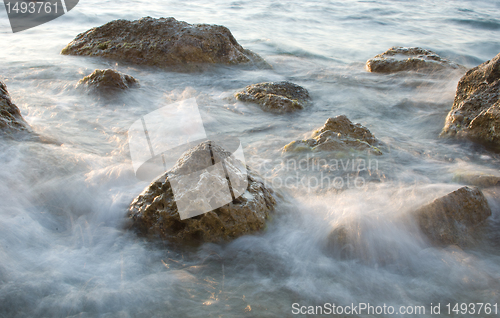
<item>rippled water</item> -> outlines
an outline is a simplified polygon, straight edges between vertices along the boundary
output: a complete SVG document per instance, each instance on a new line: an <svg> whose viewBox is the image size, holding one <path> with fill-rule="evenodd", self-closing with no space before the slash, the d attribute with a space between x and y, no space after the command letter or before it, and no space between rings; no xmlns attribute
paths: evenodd
<svg viewBox="0 0 500 318"><path fill-rule="evenodd" d="M409 214L412 209L461 186L451 181L456 170L480 171L500 175L498 168L500 157L472 144L442 140L437 138L453 100L456 84L462 73L424 75L410 74L379 75L365 72L363 62L394 45L421 46L471 68L500 53L500 3L494 0L476 1L232 1L82 1L68 15L36 28L12 35L3 6L0 10L1 75L13 99L36 132L55 142L47 143L2 141L0 154L0 317L285 317L292 316L292 302L307 305L365 303L377 305L425 305L452 302L500 302L499 197L496 189L485 191L493 211L484 244L470 249L434 248L419 232ZM246 236L227 244L206 244L200 247L178 250L166 243L146 241L122 229L128 204L148 184L135 179L127 146L127 129L140 116L168 103L196 96L208 133L228 133L241 138L248 159L269 180L294 175L277 162L283 146L321 126L330 117L342 114L368 127L386 146L385 154L378 158L377 180L342 191L324 191L300 186L281 190L284 196L265 232ZM150 68L124 65L102 59L59 55L60 50L79 33L117 18L134 19L145 16L172 17L192 23L213 23L227 26L243 46L258 53L274 66L273 70L246 70L221 67L206 73L182 74ZM257 106L237 103L228 98L236 91L251 83L288 79L309 89L315 104L300 113L285 115L264 114ZM114 98L101 98L73 89L77 81L95 69L112 67L138 78L142 86ZM365 248L348 258L326 252L328 233L339 224L350 224L358 228L357 242ZM315 176L315 171L305 171L304 176Z"/></svg>

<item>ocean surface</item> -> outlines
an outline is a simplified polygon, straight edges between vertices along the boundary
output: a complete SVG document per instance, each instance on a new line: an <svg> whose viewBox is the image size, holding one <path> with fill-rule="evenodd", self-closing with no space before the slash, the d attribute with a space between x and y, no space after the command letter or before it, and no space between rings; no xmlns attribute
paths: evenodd
<svg viewBox="0 0 500 318"><path fill-rule="evenodd" d="M20 33L12 34L4 6L0 6L0 77L6 84L13 100L35 131L54 143L2 141L0 149L0 317L293 317L292 305L354 304L367 303L376 306L426 306L427 312L416 317L431 317L430 304L441 304L442 317L448 303L500 303L500 195L496 189L484 190L493 212L485 231L486 237L480 245L465 249L454 247L436 248L420 233L410 214L416 208L462 186L452 181L459 171L472 171L499 175L500 156L471 143L438 139L462 72L431 74L401 73L388 75L367 73L364 68L366 60L394 46L421 46L470 69L500 53L500 1L492 0L263 1L259 0L130 1L82 0L74 9L59 19ZM280 163L282 147L322 126L328 118L343 115L367 127L386 147L363 183L344 185L343 190L297 185L287 187L274 184L283 197L264 232L241 237L227 244L205 244L197 248L176 249L166 242L150 242L124 229L128 204L149 184L134 177L127 141L127 130L140 116L173 102L196 97L208 133L233 135L241 139L248 164L272 182L297 174ZM59 55L61 51L77 34L115 19L137 19L145 16L174 18L192 23L220 24L229 28L240 44L265 58L274 69L252 70L221 66L204 73L177 73L148 67L132 66L100 58ZM257 105L238 103L231 96L249 84L287 79L308 89L314 102L309 108L293 114L277 115L263 112ZM100 97L74 89L77 81L97 68L115 68L140 80L140 87L111 98ZM347 256L327 253L327 238L331 230L342 224L357 228L356 243L363 248ZM300 171L302 177L317 176L319 171ZM343 176L359 172L346 168Z"/></svg>

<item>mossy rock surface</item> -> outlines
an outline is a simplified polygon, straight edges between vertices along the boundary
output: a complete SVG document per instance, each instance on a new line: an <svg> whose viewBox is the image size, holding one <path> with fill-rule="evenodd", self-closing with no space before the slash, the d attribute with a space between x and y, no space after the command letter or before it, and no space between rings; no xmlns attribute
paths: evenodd
<svg viewBox="0 0 500 318"><path fill-rule="evenodd" d="M284 153L309 151L314 152L335 152L341 155L349 152L370 154L377 155L381 155L382 151L377 147L381 144L370 131L365 127L358 123L354 124L344 115L340 115L332 118L329 118L323 126L312 133L310 138L305 140L297 140L290 143L283 148Z"/></svg>
<svg viewBox="0 0 500 318"><path fill-rule="evenodd" d="M112 69L106 69L104 70L96 69L93 73L85 77L79 81L77 86L84 87L101 92L106 92L116 90L124 90L133 87L139 86L139 82L133 77L122 73Z"/></svg>
<svg viewBox="0 0 500 318"><path fill-rule="evenodd" d="M174 194L172 183L180 175L189 175L204 168L210 164L210 155L205 155L208 151L216 162L228 158L231 154L219 146L204 142L187 151L180 157L175 166L152 182L129 206L128 216L132 222L134 228L147 237L159 238L182 244L196 244L206 242L216 242L229 241L242 235L249 234L264 229L276 203L273 190L264 185L263 180L253 171L246 166L248 183L244 192L229 203L206 213L185 219L181 219L176 201L176 197L179 193ZM200 204L220 200L220 193L213 190L213 185L219 183L224 184L227 179L207 174L205 180L209 180L208 186L203 185L199 186L200 195L207 199ZM235 173L241 173L241 166L226 160L226 170ZM196 197L191 203L195 205L200 203Z"/></svg>
<svg viewBox="0 0 500 318"><path fill-rule="evenodd" d="M62 50L60 54L72 55L97 56L135 64L162 67L171 67L176 70L187 71L200 69L206 64L216 64L235 65L240 64L253 65L261 67L270 67L260 56L240 46L227 27L217 25L199 24L191 24L171 18L156 18L146 17L135 21L121 20L114 20L102 26L94 28L80 34Z"/></svg>
<svg viewBox="0 0 500 318"><path fill-rule="evenodd" d="M418 47L393 47L385 52L374 57L366 62L366 68L369 72L380 73L393 73L405 71L429 72L433 71L460 69L465 71L465 68L462 66L442 58L434 52Z"/></svg>
<svg viewBox="0 0 500 318"><path fill-rule="evenodd" d="M246 102L252 102L257 104L265 111L279 114L301 110L311 103L311 99L307 90L299 85L286 81L280 82L267 82L255 84L247 86L244 90L235 94L236 99Z"/></svg>

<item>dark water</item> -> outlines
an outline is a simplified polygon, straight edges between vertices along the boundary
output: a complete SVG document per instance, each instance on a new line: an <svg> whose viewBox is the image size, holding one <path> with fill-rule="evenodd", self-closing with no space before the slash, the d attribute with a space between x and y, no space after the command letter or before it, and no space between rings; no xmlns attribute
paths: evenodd
<svg viewBox="0 0 500 318"><path fill-rule="evenodd" d="M189 1L85 1L60 19L22 33L12 34L3 7L0 21L1 73L15 102L35 131L62 144L3 142L0 147L0 317L292 317L292 303L307 305L365 303L376 305L422 305L470 302L500 303L500 257L498 242L499 207L493 190L486 193L493 211L487 241L473 249L435 248L420 234L409 213L418 206L460 187L452 178L462 170L498 174L499 157L475 145L445 141L438 138L462 73L378 75L365 72L364 61L395 45L424 47L471 68L495 56L499 51L500 2L494 1L398 1ZM208 132L233 134L242 140L248 162L272 183L296 174L281 163L281 148L292 140L303 138L333 116L343 114L369 128L386 146L385 155L376 158L377 183L372 179L339 192L296 185L281 188L284 198L264 233L242 237L228 244L206 244L197 249L179 251L164 243L149 243L122 229L128 203L148 184L135 179L127 145L127 130L137 118L169 103L196 96ZM263 56L275 68L271 70L246 70L223 67L201 74L183 74L119 64L102 59L59 55L60 50L79 33L117 18L134 19L144 16L170 16L192 23L212 23L226 25L242 45ZM303 112L283 116L264 113L257 106L237 103L230 96L248 84L287 79L309 89L315 104ZM95 69L112 67L138 78L142 86L112 99L97 98L74 89L75 82ZM365 248L348 259L324 252L329 232L341 223L358 227L358 243ZM311 178L319 176L312 168L301 172L301 177Z"/></svg>

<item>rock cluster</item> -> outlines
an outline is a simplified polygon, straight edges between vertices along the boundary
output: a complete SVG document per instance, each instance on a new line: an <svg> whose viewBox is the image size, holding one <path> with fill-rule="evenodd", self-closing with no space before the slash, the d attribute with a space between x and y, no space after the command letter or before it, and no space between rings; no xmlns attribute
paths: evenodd
<svg viewBox="0 0 500 318"><path fill-rule="evenodd" d="M276 113L281 113L292 112L303 109L305 107L310 103L311 99L307 90L299 85L286 81L280 82L268 82L255 84L247 86L244 91L236 93L235 96L240 101L257 103L265 111Z"/></svg>
<svg viewBox="0 0 500 318"><path fill-rule="evenodd" d="M283 152L305 151L338 151L347 152L358 151L381 156L382 152L376 146L380 143L367 128L358 123L354 124L344 115L340 115L333 118L329 118L324 125L324 126L313 132L310 138L305 140L297 140L290 143L283 148Z"/></svg>
<svg viewBox="0 0 500 318"><path fill-rule="evenodd" d="M238 196L230 203L211 211L191 218L181 219L172 186L173 179L180 175L187 175L204 168L211 163L205 161L207 151L211 151L213 160L217 162L228 158L231 154L218 145L204 142L182 154L174 167L152 182L130 205L128 214L133 223L133 226L145 235L158 237L179 243L200 242L216 242L232 239L242 235L257 231L265 227L266 220L276 204L273 191L267 188L257 174L247 167L248 184L242 195ZM220 199L220 194L213 190L220 183L225 183L226 179L211 175L207 172L203 179L211 183L197 186L200 191L213 191L205 194L211 196L199 203L196 198L189 204L206 204ZM239 163L226 160L226 169L235 173L242 173Z"/></svg>
<svg viewBox="0 0 500 318"><path fill-rule="evenodd" d="M454 136L460 138L465 138L498 148L500 145L500 53L494 58L468 71L459 81L453 105L447 117L441 136Z"/></svg>
<svg viewBox="0 0 500 318"><path fill-rule="evenodd" d="M425 72L442 70L447 69L459 69L464 67L441 58L440 56L433 52L419 47L393 47L385 52L374 57L366 62L366 68L369 72L382 73L393 73L403 71L425 71Z"/></svg>
<svg viewBox="0 0 500 318"><path fill-rule="evenodd" d="M88 88L94 90L101 92L106 92L110 90L121 90L129 88L138 85L138 81L133 77L122 73L112 69L106 69L104 70L96 69L93 73L85 77L79 81L77 86L83 86Z"/></svg>
<svg viewBox="0 0 500 318"><path fill-rule="evenodd" d="M31 132L31 129L27 123L23 118L18 107L13 103L8 92L5 84L0 81L0 135L13 137L19 135L19 133L24 133Z"/></svg>
<svg viewBox="0 0 500 318"><path fill-rule="evenodd" d="M135 21L119 20L112 21L102 26L94 28L80 34L62 50L61 54L75 55L98 56L135 64L162 67L185 66L200 64L212 64L216 63L229 65L238 64L250 64L267 65L261 57L239 45L229 30L224 26L201 24L191 24L171 18L163 18L157 19L146 17Z"/></svg>

